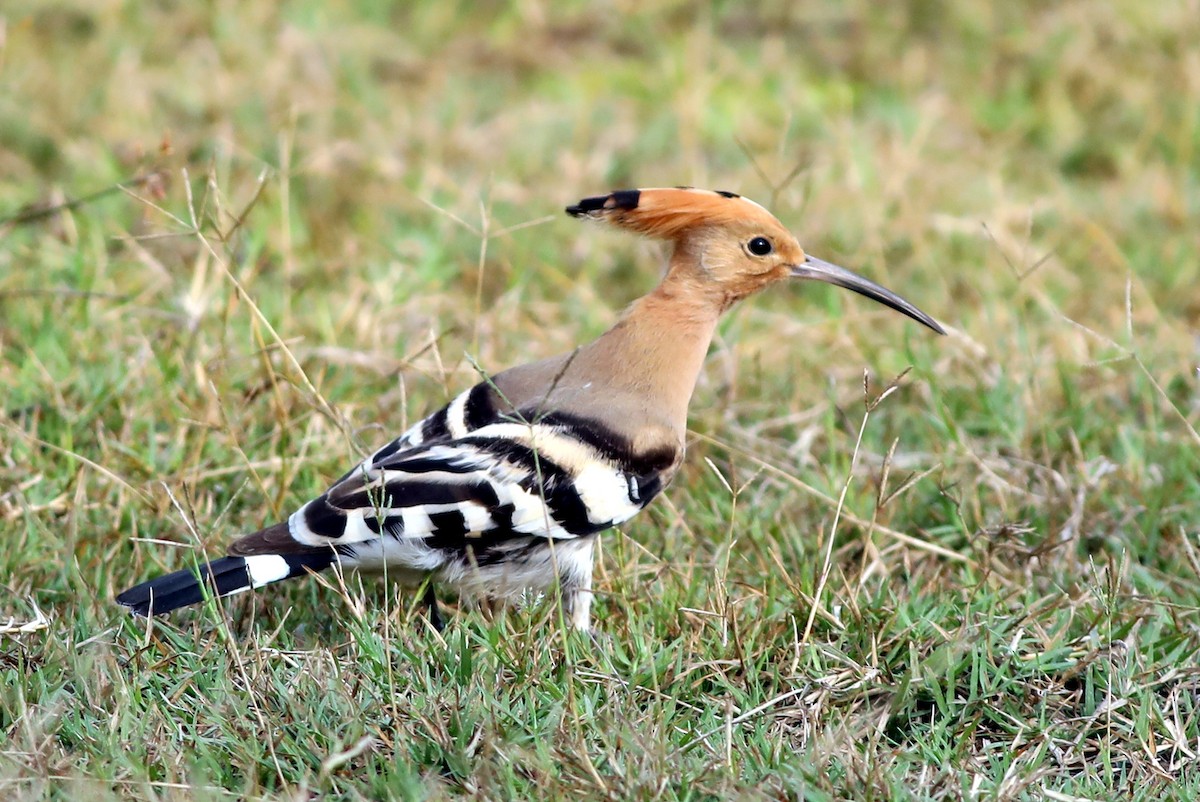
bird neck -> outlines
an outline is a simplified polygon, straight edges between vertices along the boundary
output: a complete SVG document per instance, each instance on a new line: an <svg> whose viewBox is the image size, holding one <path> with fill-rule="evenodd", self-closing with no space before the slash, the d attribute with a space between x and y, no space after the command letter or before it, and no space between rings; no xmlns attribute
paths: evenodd
<svg viewBox="0 0 1200 802"><path fill-rule="evenodd" d="M633 303L611 329L580 352L579 356L598 366L609 376L613 388L645 400L648 412L659 416L681 436L686 427L687 409L720 315L726 305L724 296L687 269L681 269L673 260L667 275L655 290Z"/></svg>

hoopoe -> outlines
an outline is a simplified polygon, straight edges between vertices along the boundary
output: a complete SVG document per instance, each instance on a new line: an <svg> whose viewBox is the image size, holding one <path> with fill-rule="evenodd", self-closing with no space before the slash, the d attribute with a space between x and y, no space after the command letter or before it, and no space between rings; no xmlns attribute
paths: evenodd
<svg viewBox="0 0 1200 802"><path fill-rule="evenodd" d="M683 458L688 405L719 317L736 302L772 284L792 278L820 280L861 293L944 334L935 320L892 292L848 270L807 255L785 227L762 206L731 192L671 188L618 191L584 199L565 210L574 217L600 221L670 243L669 269L655 290L633 303L605 334L572 352L505 370L478 383L379 449L283 522L233 541L226 556L137 585L116 598L139 615L159 614L202 601L204 585L215 595L226 596L333 567L383 572L424 592L430 623L441 629L434 584L455 588L460 594L507 602L528 591L560 590L565 618L577 629L589 630L594 546L599 533L635 516L674 478Z"/></svg>

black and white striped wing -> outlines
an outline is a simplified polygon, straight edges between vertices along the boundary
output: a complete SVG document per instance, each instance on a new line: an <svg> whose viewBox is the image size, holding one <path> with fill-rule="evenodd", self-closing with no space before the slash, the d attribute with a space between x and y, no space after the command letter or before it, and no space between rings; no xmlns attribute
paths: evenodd
<svg viewBox="0 0 1200 802"><path fill-rule="evenodd" d="M305 546L334 546L352 567L399 567L419 571L435 571L457 556L483 565L533 541L564 541L593 534L625 521L642 509L663 488L665 472L675 460L629 464L591 422L550 415L535 423L481 418L480 388L475 388L368 458L325 493L293 514L287 523L292 539Z"/></svg>

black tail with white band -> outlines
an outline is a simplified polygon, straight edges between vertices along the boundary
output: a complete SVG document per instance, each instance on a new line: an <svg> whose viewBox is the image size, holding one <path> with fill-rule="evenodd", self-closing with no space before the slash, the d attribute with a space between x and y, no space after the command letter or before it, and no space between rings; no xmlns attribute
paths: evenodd
<svg viewBox="0 0 1200 802"><path fill-rule="evenodd" d="M179 608L199 603L203 600L205 587L210 595L225 597L288 579L324 570L331 565L336 555L330 548L322 552L282 555L257 555L245 557L227 556L201 564L195 569L185 569L168 574L135 586L117 596L117 602L130 608L133 613L144 616L165 614Z"/></svg>

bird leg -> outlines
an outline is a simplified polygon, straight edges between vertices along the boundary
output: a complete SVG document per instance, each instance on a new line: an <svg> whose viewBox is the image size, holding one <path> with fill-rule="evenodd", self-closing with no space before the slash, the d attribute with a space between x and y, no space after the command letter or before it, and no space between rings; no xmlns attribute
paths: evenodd
<svg viewBox="0 0 1200 802"><path fill-rule="evenodd" d="M590 545L582 559L566 576L560 576L560 589L564 615L569 625L574 629L584 633L590 633L590 609L593 597L592 587L594 550Z"/></svg>
<svg viewBox="0 0 1200 802"><path fill-rule="evenodd" d="M439 633L444 630L445 623L441 616L434 586L432 581L427 581L423 598L423 603L426 609L426 614L430 624Z"/></svg>
<svg viewBox="0 0 1200 802"><path fill-rule="evenodd" d="M593 595L589 574L587 583L571 588L564 588L563 599L565 617L572 628L584 633L590 632L590 608Z"/></svg>

